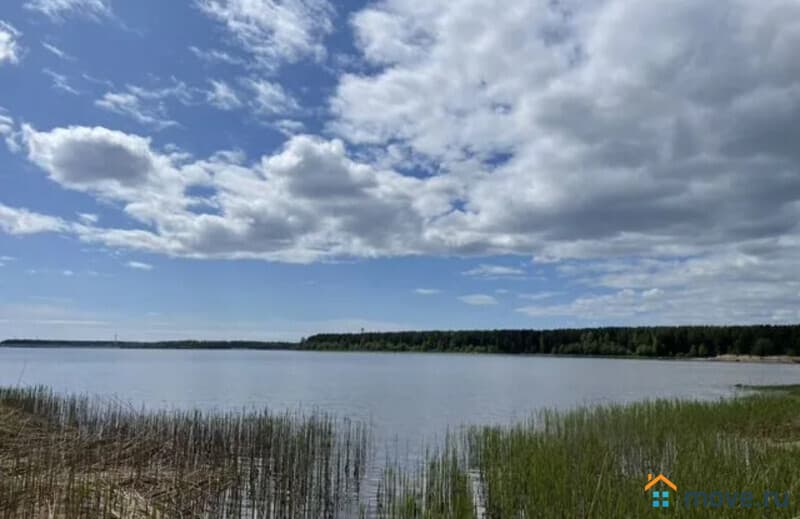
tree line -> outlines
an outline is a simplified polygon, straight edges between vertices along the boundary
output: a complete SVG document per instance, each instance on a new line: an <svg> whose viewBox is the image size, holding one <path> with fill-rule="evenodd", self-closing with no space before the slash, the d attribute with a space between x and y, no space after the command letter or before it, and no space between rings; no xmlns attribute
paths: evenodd
<svg viewBox="0 0 800 519"><path fill-rule="evenodd" d="M800 325L751 325L747 326L689 326L617 327L535 330L520 329L492 330L372 332L345 334L322 333L294 342L240 341L201 341L193 340L153 342L71 341L12 339L0 342L1 347L72 347L182 349L337 350L369 351L468 352L522 354L545 354L662 357L710 357L729 354L764 356L785 355L800 356Z"/></svg>
<svg viewBox="0 0 800 519"><path fill-rule="evenodd" d="M124 341L58 340L9 339L0 342L1 347L24 347L63 348L109 348L132 349L196 349L219 350L247 349L264 350L272 350L295 349L298 343L286 342L248 341L241 340L221 341L186 340L146 342L130 341Z"/></svg>
<svg viewBox="0 0 800 519"><path fill-rule="evenodd" d="M728 354L764 356L781 355L800 355L800 325L753 325L749 326L688 326L620 327L538 330L434 331L374 332L351 334L317 334L302 340L299 345L300 349L331 350L450 352L473 352L523 354L558 354L659 357L709 357Z"/></svg>

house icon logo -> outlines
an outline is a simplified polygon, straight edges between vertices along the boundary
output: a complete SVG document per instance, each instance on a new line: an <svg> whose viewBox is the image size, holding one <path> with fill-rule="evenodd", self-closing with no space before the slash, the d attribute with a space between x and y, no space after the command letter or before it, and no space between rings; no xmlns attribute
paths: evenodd
<svg viewBox="0 0 800 519"><path fill-rule="evenodd" d="M652 508L669 508L671 494L669 488L674 492L678 491L675 484L662 474L658 474L655 478L652 473L648 473L648 481L644 488L644 492L651 492L652 504ZM660 482L662 486L660 490L654 489ZM668 489L664 489L666 486Z"/></svg>

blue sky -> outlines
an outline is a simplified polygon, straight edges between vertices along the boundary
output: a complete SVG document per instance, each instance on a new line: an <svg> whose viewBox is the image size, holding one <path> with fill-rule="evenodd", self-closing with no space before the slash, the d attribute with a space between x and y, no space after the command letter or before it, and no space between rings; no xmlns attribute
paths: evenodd
<svg viewBox="0 0 800 519"><path fill-rule="evenodd" d="M444 1L206 0L125 2L109 0L25 0L0 6L0 336L127 339L226 338L292 339L322 331L454 328L548 327L620 324L791 322L799 321L800 195L800 66L793 55L800 44L799 8L793 1L735 2L736 8L710 2L532 1L497 8L496 2L469 0L463 6Z"/></svg>

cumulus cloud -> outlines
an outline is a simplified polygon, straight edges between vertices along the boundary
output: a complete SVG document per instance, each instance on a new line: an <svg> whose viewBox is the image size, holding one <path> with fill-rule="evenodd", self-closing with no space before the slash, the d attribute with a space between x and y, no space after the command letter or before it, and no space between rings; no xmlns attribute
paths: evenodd
<svg viewBox="0 0 800 519"><path fill-rule="evenodd" d="M73 127L56 129L51 132L38 132L27 124L23 129L23 138L28 148L28 158L47 172L53 180L69 188L85 191L93 191L113 197L126 197L123 193L132 194L134 187L144 185L168 160L151 152L149 139L101 128Z"/></svg>
<svg viewBox="0 0 800 519"><path fill-rule="evenodd" d="M19 62L21 54L21 48L18 42L21 33L9 24L0 20L0 65L7 63L15 64Z"/></svg>
<svg viewBox="0 0 800 519"><path fill-rule="evenodd" d="M0 230L6 233L14 235L22 235L46 232L56 232L65 230L68 226L61 219L33 212L23 208L15 208L0 204Z"/></svg>
<svg viewBox="0 0 800 519"><path fill-rule="evenodd" d="M139 227L108 230L84 223L74 231L84 240L172 255L302 261L348 256L523 254L553 265L564 279L589 291L569 301L533 298L520 311L530 316L577 315L637 320L658 316L731 320L741 313L779 321L791 320L800 290L795 285L800 215L800 60L800 6L792 0L714 2L534 0L499 9L484 0L414 2L410 0L384 0L370 3L351 17L362 66L340 77L330 102L331 118L324 138L308 136L289 119L302 109L297 99L268 77L280 64L323 55L323 39L332 31L333 9L320 1L208 0L197 2L202 11L224 24L238 45L261 65L257 82L239 84L240 93L251 93L261 113L289 135L282 149L235 159L220 153L204 159L179 158L155 147L148 139L101 128L26 129L24 137L30 159L66 188L89 192L117 204ZM114 93L154 102L155 98L128 88ZM702 314L702 301L719 301ZM151 112L152 119L168 119L165 113ZM491 276L489 267L472 275Z"/></svg>
<svg viewBox="0 0 800 519"><path fill-rule="evenodd" d="M28 9L42 13L54 21L60 21L70 15L82 16L91 19L98 20L112 15L112 13L109 0L29 0L23 5Z"/></svg>
<svg viewBox="0 0 800 519"><path fill-rule="evenodd" d="M497 305L498 303L497 299L491 295L483 294L472 294L468 295L460 296L458 299L463 302L470 305L479 306L484 306Z"/></svg>
<svg viewBox="0 0 800 519"><path fill-rule="evenodd" d="M692 254L732 240L791 231L796 221L800 179L797 159L786 139L800 132L797 121L798 67L786 49L798 43L796 2L736 3L736 8L717 3L669 3L670 17L663 18L666 2L528 2L497 12L489 3L477 0L464 4L387 0L356 14L354 23L364 57L379 66L377 72L342 77L331 107L338 116L330 127L352 141L367 145L395 144L408 151L397 156L398 164L414 153L467 184L462 207L441 224L469 250L506 250L552 258L642 254ZM710 32L704 27L712 21L724 30ZM648 41L646 53L634 42ZM758 35L775 34L774 40L759 39Z"/></svg>
<svg viewBox="0 0 800 519"><path fill-rule="evenodd" d="M441 290L433 288L417 288L413 291L419 295L435 295L441 293Z"/></svg>
<svg viewBox="0 0 800 519"><path fill-rule="evenodd" d="M84 225L76 231L83 240L170 254L200 257L260 258L290 261L309 261L325 257L394 255L424 250L424 223L437 217L446 207L425 180L407 177L392 171L379 170L350 159L342 142L306 136L292 137L280 151L249 164L243 164L241 155L221 153L204 160L190 161L153 149L149 139L102 128L71 127L42 132L25 125L23 132L29 159L47 172L51 179L65 187L90 193L121 205L127 214L150 229L104 229ZM206 195L197 195L194 187L202 187Z"/></svg>
<svg viewBox="0 0 800 519"><path fill-rule="evenodd" d="M284 62L294 62L307 57L319 59L326 55L323 38L333 30L333 18L335 14L333 6L325 0L197 0L197 4L204 13L224 24L237 43L255 58L260 66L271 71Z"/></svg>

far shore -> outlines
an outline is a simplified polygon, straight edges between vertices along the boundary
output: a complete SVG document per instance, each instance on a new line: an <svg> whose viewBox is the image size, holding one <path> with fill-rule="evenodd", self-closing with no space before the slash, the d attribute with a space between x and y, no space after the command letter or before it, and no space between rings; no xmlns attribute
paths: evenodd
<svg viewBox="0 0 800 519"><path fill-rule="evenodd" d="M391 353L395 354L412 353L491 355L515 355L527 357L616 359L721 362L783 364L800 364L800 356L780 355L763 356L739 354L725 354L707 357L673 356L611 355L596 355L553 353L521 353L427 350L390 350L347 348L322 349L302 347L300 343L233 340L229 341L210 341L194 340L147 342L75 341L41 340L17 340L10 339L0 341L0 348L52 348L63 349L82 348L105 349L190 350L250 350L273 351L322 352L371 353Z"/></svg>
<svg viewBox="0 0 800 519"><path fill-rule="evenodd" d="M768 363L789 364L800 364L800 356L777 355L771 356L737 355L731 354L725 354L714 357L700 358L694 358L690 360L700 360L726 362Z"/></svg>

